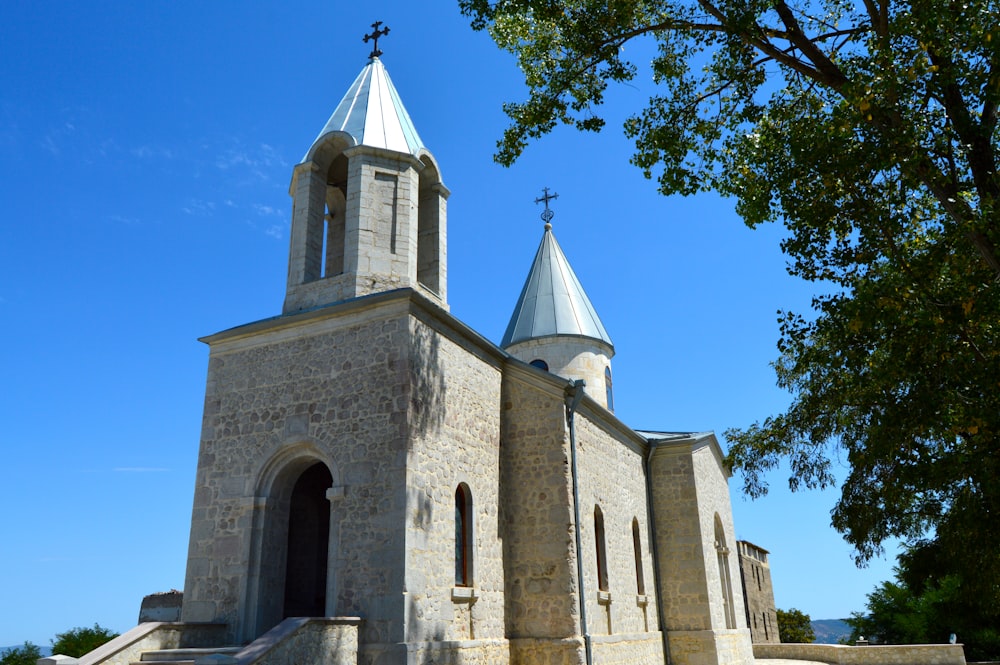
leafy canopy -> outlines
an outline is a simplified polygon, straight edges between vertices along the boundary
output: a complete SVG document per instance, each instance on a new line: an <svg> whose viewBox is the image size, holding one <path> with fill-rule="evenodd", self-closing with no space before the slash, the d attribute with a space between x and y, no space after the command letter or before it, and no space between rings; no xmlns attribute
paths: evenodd
<svg viewBox="0 0 1000 665"><path fill-rule="evenodd" d="M86 654L118 636L118 634L95 623L92 628L82 627L75 628L62 633L57 634L52 643L52 653L78 658Z"/></svg>
<svg viewBox="0 0 1000 665"><path fill-rule="evenodd" d="M6 649L0 656L0 665L35 665L36 661L42 657L39 648L30 642L25 642L23 646Z"/></svg>
<svg viewBox="0 0 1000 665"><path fill-rule="evenodd" d="M776 609L780 643L811 643L815 641L815 634L811 622L810 616L794 608L787 610Z"/></svg>
<svg viewBox="0 0 1000 665"><path fill-rule="evenodd" d="M532 140L563 123L598 131L605 124L598 112L609 83L631 81L640 70L625 58L624 45L635 39L653 39L659 50L650 67L659 92L623 128L637 145L633 161L668 194L715 190L735 198L738 212L751 228L768 221L785 224L788 272L818 284L811 313L781 312L777 383L794 394L787 412L729 433L731 464L744 475L744 488L752 497L766 493L765 474L785 459L791 464L791 488L832 486L831 458L844 456L851 467L832 517L834 525L856 549L859 564L880 552L883 541L894 536L911 542L931 534L968 570L979 570L974 591L1000 601L1000 529L982 529L1000 515L1000 301L998 247L997 104L1000 99L1000 36L996 8L988 1L888 0L567 0L459 0L474 29L487 30L498 45L516 55L530 92L527 101L504 106L513 123L498 144L497 161L510 165Z"/></svg>
<svg viewBox="0 0 1000 665"><path fill-rule="evenodd" d="M732 444L729 459L752 497L766 493L765 474L787 459L792 489L834 485L831 459L846 458L850 468L831 521L855 548L860 563L877 554L886 538L935 538L970 575L964 581L995 602L1000 599L1000 529L992 528L1000 512L1000 261L998 255L997 105L1000 98L1000 29L996 3L984 0L944 3L933 0L625 0L459 0L474 29L486 29L498 45L516 55L530 91L528 100L504 106L513 123L498 144L497 161L510 165L530 142L564 123L586 131L601 129L600 107L609 83L633 80L639 70L622 48L633 39L654 40L659 51L650 66L658 93L625 124L625 133L636 141L633 162L667 194L714 190L735 198L737 210L750 227L777 221L788 229L782 245L792 274L817 283L811 313L781 312L777 380L794 395L787 411L726 435Z"/></svg>
<svg viewBox="0 0 1000 665"><path fill-rule="evenodd" d="M1000 658L1000 612L979 601L975 595L966 592L962 572L955 571L936 543L925 541L899 554L894 580L881 583L867 598L867 614L855 613L846 621L852 628L851 641L863 636L878 644L914 644L945 643L953 633L962 645L968 661L994 661Z"/></svg>

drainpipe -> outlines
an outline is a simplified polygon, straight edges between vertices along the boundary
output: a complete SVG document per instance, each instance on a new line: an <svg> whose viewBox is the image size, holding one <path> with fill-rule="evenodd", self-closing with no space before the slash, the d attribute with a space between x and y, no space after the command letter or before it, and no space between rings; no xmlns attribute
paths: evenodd
<svg viewBox="0 0 1000 665"><path fill-rule="evenodd" d="M586 665L593 665L592 644L587 622L584 578L583 571L581 539L579 497L575 427L575 412L584 395L585 380L578 379L571 382L565 390L566 415L569 429L571 456L571 469L574 509L575 529L575 543L577 555L577 566L581 627L585 642Z"/></svg>
<svg viewBox="0 0 1000 665"><path fill-rule="evenodd" d="M652 441L647 440L647 452L643 459L643 466L646 488L647 511L649 519L648 531L652 532L653 536L650 540L654 566L656 607L657 607L657 621L661 634L664 662L669 665L671 661L669 653L669 640L663 617L664 607L662 603L660 559L658 555L658 547L656 533L656 521L650 473L650 462L655 446Z"/></svg>

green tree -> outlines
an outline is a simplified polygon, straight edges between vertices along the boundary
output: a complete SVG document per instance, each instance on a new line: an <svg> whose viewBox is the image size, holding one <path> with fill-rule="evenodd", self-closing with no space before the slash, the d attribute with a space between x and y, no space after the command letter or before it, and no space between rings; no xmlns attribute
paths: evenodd
<svg viewBox="0 0 1000 665"><path fill-rule="evenodd" d="M935 541L925 541L899 554L894 580L881 583L867 598L867 614L855 613L846 621L852 628L851 641L863 636L877 644L912 644L945 643L953 633L964 646L966 658L971 661L987 661L1000 659L1000 609L967 592L962 572L956 572Z"/></svg>
<svg viewBox="0 0 1000 665"><path fill-rule="evenodd" d="M1000 27L992 1L779 0L459 0L474 29L486 29L498 45L516 55L528 86L528 100L504 106L512 121L498 145L497 161L510 165L528 143L562 123L597 131L605 123L598 113L608 84L633 79L640 70L625 58L630 40L653 40L659 50L650 67L659 91L624 127L637 146L633 161L668 194L714 190L733 197L746 224L783 223L789 272L817 284L811 313L781 312L776 379L794 398L786 411L725 435L731 442L729 459L751 497L766 493L765 474L787 460L792 488L833 486L832 458L850 463L831 522L854 547L859 564L880 552L887 537L914 542L931 534L967 574L968 591L996 601L1000 596L1000 529L990 528L1000 510L1000 281L997 148L1000 93Z"/></svg>
<svg viewBox="0 0 1000 665"><path fill-rule="evenodd" d="M785 643L811 643L815 641L815 635L811 623L810 616L797 609L793 608L788 610L776 609L780 642Z"/></svg>
<svg viewBox="0 0 1000 665"><path fill-rule="evenodd" d="M118 636L118 634L95 623L92 628L82 627L75 628L62 633L57 634L52 643L52 653L78 658L86 654Z"/></svg>
<svg viewBox="0 0 1000 665"><path fill-rule="evenodd" d="M37 646L29 642L25 642L23 646L5 650L0 656L0 665L34 665L37 660L42 657Z"/></svg>

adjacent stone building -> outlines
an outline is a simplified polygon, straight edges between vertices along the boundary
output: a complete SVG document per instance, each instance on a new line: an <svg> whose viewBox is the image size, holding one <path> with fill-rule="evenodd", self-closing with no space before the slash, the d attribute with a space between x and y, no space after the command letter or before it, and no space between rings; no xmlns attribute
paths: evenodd
<svg viewBox="0 0 1000 665"><path fill-rule="evenodd" d="M615 347L547 224L513 316L499 347L449 313L447 297L447 190L437 161L422 142L376 53L361 72L291 176L292 224L287 290L282 314L206 337L210 355L183 606L182 625L220 623L219 646L232 646L216 662L268 662L260 640L293 640L303 617L342 617L351 639L308 648L342 663L673 663L677 665L749 664L753 658L738 570L727 470L714 434L635 430L614 417L611 363Z"/></svg>
<svg viewBox="0 0 1000 665"><path fill-rule="evenodd" d="M747 541L736 541L747 621L753 643L780 643L776 609L767 550Z"/></svg>

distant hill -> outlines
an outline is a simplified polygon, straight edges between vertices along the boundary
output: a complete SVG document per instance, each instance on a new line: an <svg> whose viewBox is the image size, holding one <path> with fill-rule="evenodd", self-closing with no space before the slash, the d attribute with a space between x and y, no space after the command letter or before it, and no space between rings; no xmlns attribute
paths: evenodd
<svg viewBox="0 0 1000 665"><path fill-rule="evenodd" d="M815 643L828 644L836 644L850 636L851 632L851 628L847 623L842 620L836 619L810 621L815 635Z"/></svg>

